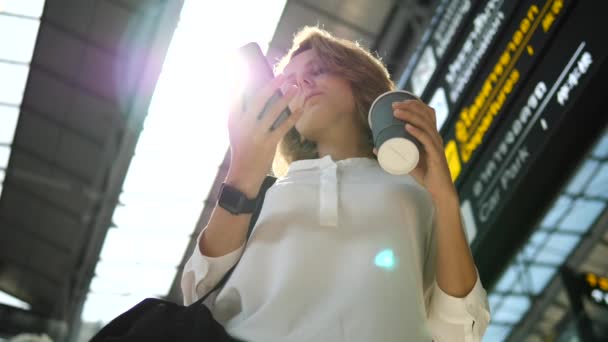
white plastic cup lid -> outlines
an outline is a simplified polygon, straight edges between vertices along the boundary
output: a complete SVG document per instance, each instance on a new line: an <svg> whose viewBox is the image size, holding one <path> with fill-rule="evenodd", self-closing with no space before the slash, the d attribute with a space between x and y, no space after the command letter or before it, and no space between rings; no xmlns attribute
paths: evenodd
<svg viewBox="0 0 608 342"><path fill-rule="evenodd" d="M419 151L416 145L410 140L400 137L396 137L385 141L380 147L377 154L379 164L386 172L396 175L402 175L407 174L415 168L419 160Z"/></svg>

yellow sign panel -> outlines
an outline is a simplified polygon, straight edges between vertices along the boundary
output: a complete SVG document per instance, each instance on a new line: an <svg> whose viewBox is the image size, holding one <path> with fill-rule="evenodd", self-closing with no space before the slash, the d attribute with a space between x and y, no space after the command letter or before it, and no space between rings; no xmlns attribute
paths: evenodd
<svg viewBox="0 0 608 342"><path fill-rule="evenodd" d="M453 182L456 180L460 173L462 168L460 159L456 143L454 140L450 140L445 147L445 153L448 164L450 170L451 176Z"/></svg>
<svg viewBox="0 0 608 342"><path fill-rule="evenodd" d="M608 291L608 278L599 276L593 273L587 273L585 278L588 284L593 288L599 287L600 289L604 291Z"/></svg>

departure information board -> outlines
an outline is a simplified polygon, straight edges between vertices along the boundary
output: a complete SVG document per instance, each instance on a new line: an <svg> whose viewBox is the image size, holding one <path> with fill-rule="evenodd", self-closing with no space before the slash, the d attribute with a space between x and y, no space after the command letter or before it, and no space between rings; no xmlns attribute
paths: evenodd
<svg viewBox="0 0 608 342"><path fill-rule="evenodd" d="M453 179L459 192L468 237L470 242L481 232L489 230L536 158L548 148L556 130L565 115L575 115L570 105L583 93L589 80L599 69L606 58L608 47L603 36L607 31L604 14L608 12L608 2L555 0L515 1L487 0L469 8L468 22L460 23L462 29L452 45L441 59L436 58L430 64L424 51L434 58L437 48L428 37L438 29L430 27L425 45L419 48L421 52L400 82L399 87L414 91L437 112L438 122L444 122L440 129L445 143L445 152ZM435 65L430 72L427 65Z"/></svg>
<svg viewBox="0 0 608 342"><path fill-rule="evenodd" d="M580 278L583 278L583 290L585 295L595 303L608 309L608 277L601 276L594 273L588 272L589 273L582 274Z"/></svg>

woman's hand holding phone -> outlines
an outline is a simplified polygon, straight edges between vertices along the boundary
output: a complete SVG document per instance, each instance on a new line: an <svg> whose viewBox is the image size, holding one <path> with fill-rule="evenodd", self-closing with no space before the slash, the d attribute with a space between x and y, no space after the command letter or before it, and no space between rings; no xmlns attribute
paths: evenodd
<svg viewBox="0 0 608 342"><path fill-rule="evenodd" d="M234 102L229 114L228 124L231 154L231 161L226 182L234 186L250 198L256 197L266 176L270 172L278 143L300 118L303 110L296 110L284 121L272 131L271 126L298 92L298 87L291 85L283 96L264 110L267 102L285 83L284 77L280 75L273 79L249 98L247 108L243 108L243 99L240 98Z"/></svg>

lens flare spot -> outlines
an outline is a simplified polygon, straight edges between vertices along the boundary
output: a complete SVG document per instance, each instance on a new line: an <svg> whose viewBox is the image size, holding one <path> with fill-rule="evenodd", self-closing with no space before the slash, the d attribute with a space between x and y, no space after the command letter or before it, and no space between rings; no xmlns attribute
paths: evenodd
<svg viewBox="0 0 608 342"><path fill-rule="evenodd" d="M391 270L395 268L396 264L396 259L394 253L392 249L384 249L377 254L375 258L375 265L382 268L389 270Z"/></svg>

